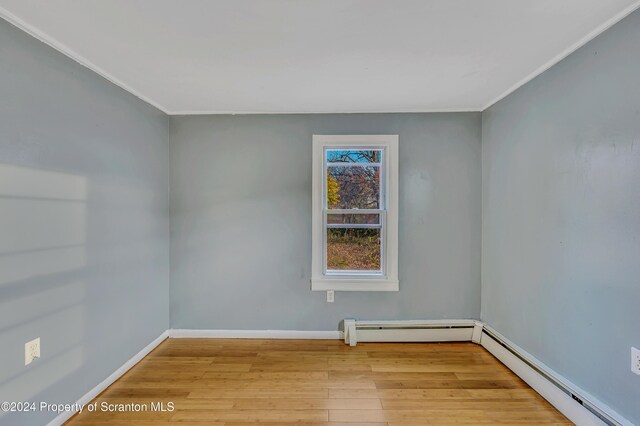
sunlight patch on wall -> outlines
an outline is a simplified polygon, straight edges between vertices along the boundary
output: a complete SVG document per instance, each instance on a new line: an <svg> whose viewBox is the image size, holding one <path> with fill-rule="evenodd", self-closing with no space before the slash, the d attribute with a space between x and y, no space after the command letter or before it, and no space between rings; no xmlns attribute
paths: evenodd
<svg viewBox="0 0 640 426"><path fill-rule="evenodd" d="M83 244L85 239L85 211L86 207L84 202L35 199L11 198L5 198L0 195L0 236L0 254L22 252L32 250L38 250L63 247Z"/></svg>
<svg viewBox="0 0 640 426"><path fill-rule="evenodd" d="M44 275L80 269L85 265L86 216L87 178L67 173L47 171L10 165L0 165L0 255L0 285Z"/></svg>
<svg viewBox="0 0 640 426"><path fill-rule="evenodd" d="M69 200L82 201L86 199L87 187L87 182L85 177L66 173L49 171L4 164L0 164L0 196L5 197L24 197Z"/></svg>
<svg viewBox="0 0 640 426"><path fill-rule="evenodd" d="M0 332L12 327L27 323L35 319L33 311L34 306L38 307L37 318L46 318L50 315L62 309L66 309L72 306L81 304L85 296L84 285L80 282L71 282L66 284L21 297L0 301ZM10 304L11 310L8 309Z"/></svg>

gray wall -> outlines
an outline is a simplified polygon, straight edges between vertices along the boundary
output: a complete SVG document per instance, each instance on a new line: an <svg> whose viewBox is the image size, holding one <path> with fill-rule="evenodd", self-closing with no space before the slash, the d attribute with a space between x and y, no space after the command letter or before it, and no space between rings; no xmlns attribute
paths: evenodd
<svg viewBox="0 0 640 426"><path fill-rule="evenodd" d="M363 319L478 318L480 303L481 117L479 113L455 113L451 114L422 114L210 116L172 117L170 122L171 192L171 322L172 328L335 330L345 316ZM400 134L400 196L399 265L400 291L392 293L356 292L338 292L334 304L327 304L325 292L310 292L311 242L311 170L313 134Z"/></svg>
<svg viewBox="0 0 640 426"><path fill-rule="evenodd" d="M640 79L640 11L482 114L474 113L440 114L386 114L168 117L0 19L0 319L0 400L75 401L167 328L183 328L332 330L345 316L366 319L479 318L482 274L482 319L555 370L634 421L640 423L640 379L629 371L629 347L639 347L640 253ZM339 292L334 304L326 304L324 293L309 291L311 243L311 134L391 133L400 135L400 293ZM0 424L40 424L54 417L53 412L0 417ZM23 366L23 344L39 335L44 357L28 367ZM168 156L168 122L171 136L171 303L169 311Z"/></svg>
<svg viewBox="0 0 640 426"><path fill-rule="evenodd" d="M117 368L168 328L168 119L165 115L0 19L0 401L28 401L73 402L103 380ZM18 416L2 415L0 424L13 426L45 424L55 413L35 413ZM24 367L24 343L39 336L42 343L42 358Z"/></svg>
<svg viewBox="0 0 640 426"><path fill-rule="evenodd" d="M630 347L640 347L640 138L640 11L635 13L539 77L483 113L483 214L482 319L549 366L633 421L640 425L640 377L630 372Z"/></svg>

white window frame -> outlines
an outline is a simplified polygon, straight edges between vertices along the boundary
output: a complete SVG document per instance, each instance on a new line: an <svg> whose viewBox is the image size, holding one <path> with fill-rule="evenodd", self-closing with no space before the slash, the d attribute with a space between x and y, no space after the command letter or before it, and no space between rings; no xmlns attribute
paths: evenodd
<svg viewBox="0 0 640 426"><path fill-rule="evenodd" d="M311 290L316 291L399 291L398 269L398 135L313 135L312 194L312 268ZM383 149L381 169L381 181L383 201L381 218L384 222L382 240L382 273L378 272L369 274L354 271L343 274L325 271L325 242L326 234L324 214L326 209L324 204L326 179L325 170L325 149L348 149Z"/></svg>

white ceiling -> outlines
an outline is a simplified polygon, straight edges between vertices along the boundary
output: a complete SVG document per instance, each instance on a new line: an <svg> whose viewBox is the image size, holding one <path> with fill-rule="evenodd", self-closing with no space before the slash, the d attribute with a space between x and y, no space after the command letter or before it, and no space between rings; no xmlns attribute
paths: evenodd
<svg viewBox="0 0 640 426"><path fill-rule="evenodd" d="M0 15L150 103L171 114L203 113L380 112L483 110L640 6L637 0L0 0Z"/></svg>

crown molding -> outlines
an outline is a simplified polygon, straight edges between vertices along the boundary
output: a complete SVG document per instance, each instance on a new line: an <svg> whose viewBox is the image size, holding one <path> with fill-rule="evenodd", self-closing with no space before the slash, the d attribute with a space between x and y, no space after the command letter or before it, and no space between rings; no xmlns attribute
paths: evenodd
<svg viewBox="0 0 640 426"><path fill-rule="evenodd" d="M244 111L222 110L179 110L166 112L168 115L177 116L200 115L291 115L316 114L320 115L333 114L400 114L441 113L464 112L480 112L483 110L478 107L465 107L461 108L422 109L405 109L380 111L376 110L362 110L347 111L343 110L327 111Z"/></svg>

